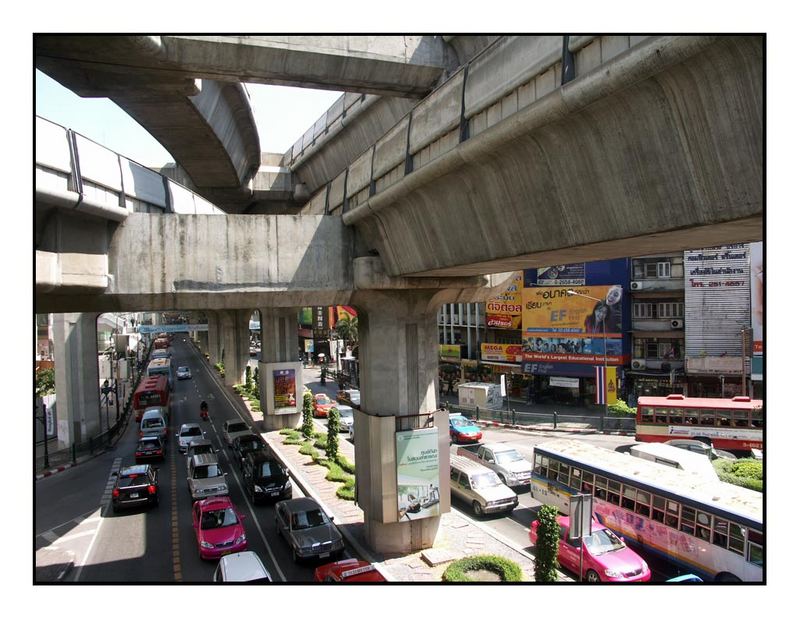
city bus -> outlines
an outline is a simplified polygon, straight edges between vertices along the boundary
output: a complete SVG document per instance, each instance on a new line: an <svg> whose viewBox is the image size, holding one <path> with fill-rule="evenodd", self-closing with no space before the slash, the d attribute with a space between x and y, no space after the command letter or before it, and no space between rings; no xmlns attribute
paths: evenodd
<svg viewBox="0 0 800 619"><path fill-rule="evenodd" d="M535 446L531 482L531 496L542 503L554 506L564 514L568 514L569 496L578 493L593 495L593 514L601 522L634 546L638 546L708 581L729 582L763 582L763 495L755 491L716 481L710 481L684 471L574 440L560 439Z"/></svg>
<svg viewBox="0 0 800 619"><path fill-rule="evenodd" d="M730 399L716 398L698 398L686 397L681 394L672 394L664 397L639 397L636 418L636 440L644 442L663 442L674 439L684 438L697 439L712 444L714 448L731 451L748 452L752 449L763 449L763 400L752 400L746 396L737 396Z"/></svg>
<svg viewBox="0 0 800 619"><path fill-rule="evenodd" d="M171 397L167 377L163 375L154 375L143 378L133 395L133 405L136 422L139 422L145 409L158 406L164 408L168 416L170 411Z"/></svg>
<svg viewBox="0 0 800 619"><path fill-rule="evenodd" d="M158 358L149 362L147 369L147 376L159 375L163 375L167 377L168 384L170 391L173 387L173 373L170 358Z"/></svg>

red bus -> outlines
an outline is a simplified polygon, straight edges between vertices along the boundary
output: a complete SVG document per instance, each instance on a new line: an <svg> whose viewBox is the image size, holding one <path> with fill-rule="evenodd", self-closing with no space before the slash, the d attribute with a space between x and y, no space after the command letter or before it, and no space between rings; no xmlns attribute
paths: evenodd
<svg viewBox="0 0 800 619"><path fill-rule="evenodd" d="M169 347L169 342L168 338L164 337L163 338L159 337L154 342L154 349L165 349Z"/></svg>
<svg viewBox="0 0 800 619"><path fill-rule="evenodd" d="M135 392L133 398L133 405L136 422L140 422L145 409L158 406L164 408L169 415L171 400L167 374L159 374L145 377L140 383Z"/></svg>
<svg viewBox="0 0 800 619"><path fill-rule="evenodd" d="M715 448L732 451L748 451L753 448L762 449L764 412L762 400L753 400L746 396L737 396L730 399L716 398L698 398L686 397L681 394L673 394L663 397L639 397L636 418L636 440L647 442L663 442L674 439L689 438L711 443Z"/></svg>

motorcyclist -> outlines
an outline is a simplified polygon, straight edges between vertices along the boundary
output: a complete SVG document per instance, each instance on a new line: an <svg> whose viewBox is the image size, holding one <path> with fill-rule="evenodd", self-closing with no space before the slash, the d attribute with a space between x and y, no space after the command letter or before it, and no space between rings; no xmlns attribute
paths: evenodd
<svg viewBox="0 0 800 619"><path fill-rule="evenodd" d="M208 414L208 405L206 401L202 401L200 405L200 410L201 418L207 418Z"/></svg>

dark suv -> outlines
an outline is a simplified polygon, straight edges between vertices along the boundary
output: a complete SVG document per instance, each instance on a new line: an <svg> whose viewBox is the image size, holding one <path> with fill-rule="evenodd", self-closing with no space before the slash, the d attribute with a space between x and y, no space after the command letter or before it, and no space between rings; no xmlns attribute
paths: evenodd
<svg viewBox="0 0 800 619"><path fill-rule="evenodd" d="M124 467L117 473L112 495L112 508L115 514L123 507L138 507L144 505L158 506L158 471L149 464L140 464L133 466Z"/></svg>
<svg viewBox="0 0 800 619"><path fill-rule="evenodd" d="M292 498L292 485L287 470L267 451L260 450L248 453L244 456L242 469L245 492L249 494L252 503L255 504L272 499L278 500Z"/></svg>
<svg viewBox="0 0 800 619"><path fill-rule="evenodd" d="M240 469L243 467L244 459L248 453L259 451L266 450L267 446L263 438L253 433L245 435L237 436L233 441L232 447L234 454L233 458L238 464Z"/></svg>

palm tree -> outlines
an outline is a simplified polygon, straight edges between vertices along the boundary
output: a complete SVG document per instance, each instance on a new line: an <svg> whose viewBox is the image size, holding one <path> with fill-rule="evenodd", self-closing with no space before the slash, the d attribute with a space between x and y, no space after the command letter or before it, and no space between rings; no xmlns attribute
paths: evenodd
<svg viewBox="0 0 800 619"><path fill-rule="evenodd" d="M358 317L348 315L339 320L335 325L335 329L339 338L345 341L346 344L352 348L358 343Z"/></svg>

